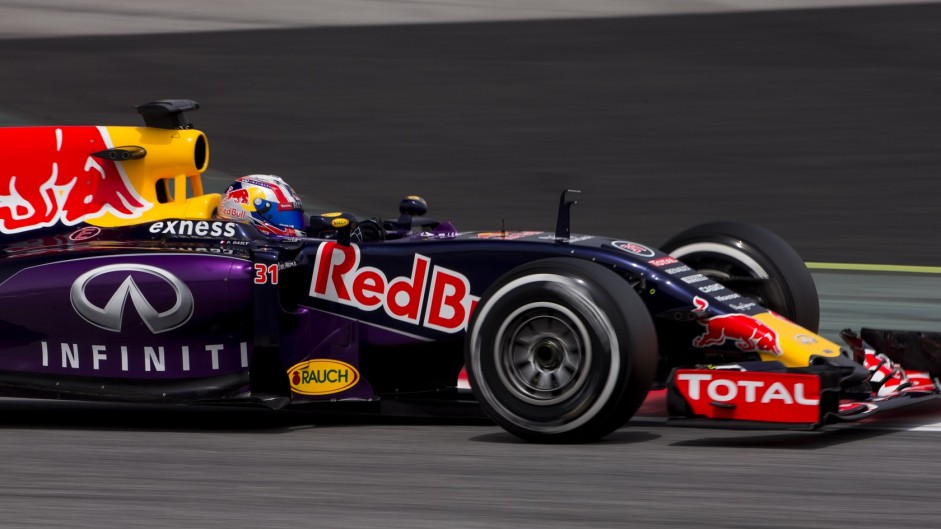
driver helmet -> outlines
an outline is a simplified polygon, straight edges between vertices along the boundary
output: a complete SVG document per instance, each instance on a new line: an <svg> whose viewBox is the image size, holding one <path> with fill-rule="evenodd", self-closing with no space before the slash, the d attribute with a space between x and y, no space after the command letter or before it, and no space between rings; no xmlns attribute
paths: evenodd
<svg viewBox="0 0 941 529"><path fill-rule="evenodd" d="M279 176L254 174L241 177L229 186L222 198L218 210L218 215L222 218L243 222L249 222L263 233L277 236L304 237L305 219L302 202L292 188Z"/></svg>

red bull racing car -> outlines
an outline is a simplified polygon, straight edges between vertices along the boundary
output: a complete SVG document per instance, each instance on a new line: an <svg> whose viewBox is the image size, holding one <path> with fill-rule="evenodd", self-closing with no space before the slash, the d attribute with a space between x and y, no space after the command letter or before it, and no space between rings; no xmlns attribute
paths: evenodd
<svg viewBox="0 0 941 529"><path fill-rule="evenodd" d="M713 223L691 228L656 248L628 240L570 233L571 193L562 193L555 231L465 232L426 216L424 200L407 196L395 221L363 220L342 212L305 217L303 229L241 221L272 206L246 187L232 186L225 195L205 192L200 178L209 161L209 140L189 124L186 113L199 107L190 100L163 100L139 106L145 127L24 127L0 129L4 165L0 174L0 342L0 394L25 397L173 403L268 405L357 402L381 410L395 402L466 402L470 391L485 413L509 432L531 441L571 442L595 440L626 424L652 388L667 388L671 416L808 428L865 417L881 409L937 395L938 360L931 336L867 331L862 337L846 333L847 350L817 334L818 302L813 280L798 255L782 240L764 229L741 223ZM251 184L274 192L281 184L257 178ZM297 208L275 203L272 212L295 215Z"/></svg>

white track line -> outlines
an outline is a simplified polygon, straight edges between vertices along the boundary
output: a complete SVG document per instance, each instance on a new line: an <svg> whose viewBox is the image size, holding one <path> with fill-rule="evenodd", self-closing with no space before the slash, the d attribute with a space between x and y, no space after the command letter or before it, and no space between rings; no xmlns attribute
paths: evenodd
<svg viewBox="0 0 941 529"><path fill-rule="evenodd" d="M936 423L928 424L913 427L908 429L908 431L924 431L937 432L941 432L941 422Z"/></svg>

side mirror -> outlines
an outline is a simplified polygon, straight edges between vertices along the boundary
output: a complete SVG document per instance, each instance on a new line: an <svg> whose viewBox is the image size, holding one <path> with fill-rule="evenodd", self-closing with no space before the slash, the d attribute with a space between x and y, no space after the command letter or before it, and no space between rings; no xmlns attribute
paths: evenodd
<svg viewBox="0 0 941 529"><path fill-rule="evenodd" d="M396 224L402 229L409 231L413 226L430 227L434 228L439 222L422 216L428 211L427 202L421 196L411 195L402 199L399 206L400 216Z"/></svg>
<svg viewBox="0 0 941 529"><path fill-rule="evenodd" d="M386 237L391 239L400 238L408 235L411 231L413 227L419 227L425 229L433 229L440 224L439 221L424 216L428 209L428 205L424 198L416 195L405 196L400 202L399 207L400 217L395 221L385 221L384 226Z"/></svg>
<svg viewBox="0 0 941 529"><path fill-rule="evenodd" d="M406 215L411 217L424 215L427 212L428 208L427 202L421 196L407 196L400 201L399 210L400 214L404 216Z"/></svg>

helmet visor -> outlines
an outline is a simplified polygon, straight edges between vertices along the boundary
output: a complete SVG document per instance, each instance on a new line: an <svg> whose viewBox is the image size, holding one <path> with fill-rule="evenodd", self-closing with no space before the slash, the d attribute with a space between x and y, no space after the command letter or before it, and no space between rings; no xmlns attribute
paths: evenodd
<svg viewBox="0 0 941 529"><path fill-rule="evenodd" d="M267 222L273 225L281 227L291 227L303 231L306 225L306 221L304 213L302 209L280 210L276 206L262 214Z"/></svg>

